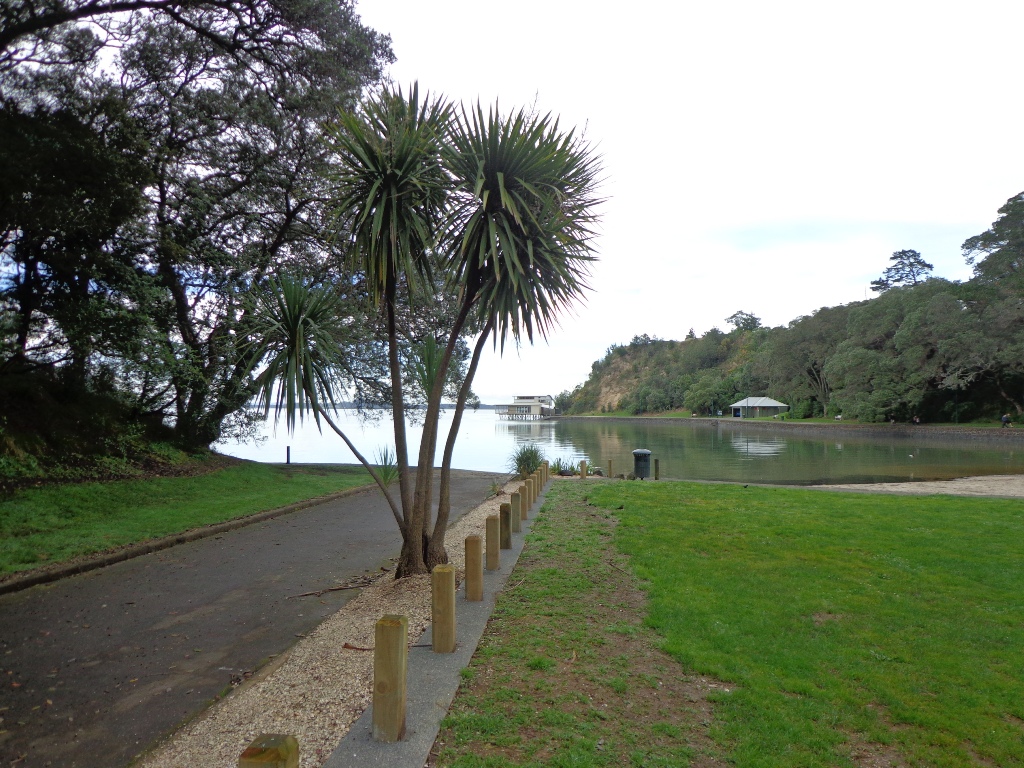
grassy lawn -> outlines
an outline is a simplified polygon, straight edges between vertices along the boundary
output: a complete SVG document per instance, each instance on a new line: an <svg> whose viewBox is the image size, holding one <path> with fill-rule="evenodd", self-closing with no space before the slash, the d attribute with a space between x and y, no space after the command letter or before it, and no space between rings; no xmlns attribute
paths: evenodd
<svg viewBox="0 0 1024 768"><path fill-rule="evenodd" d="M361 467L337 465L269 465L246 462L197 476L94 483L56 485L20 491L0 500L0 574L23 570L240 517L344 489L369 484L370 478Z"/></svg>
<svg viewBox="0 0 1024 768"><path fill-rule="evenodd" d="M610 513L587 506L585 497L600 481L556 481L507 588L499 595L498 604L441 731L429 765L500 768L508 766L648 766L725 765L709 758L710 745L704 726L711 714L708 696L718 683L688 673L657 647L658 639L643 623L645 598L637 580L628 574L628 561L613 545L614 519Z"/></svg>
<svg viewBox="0 0 1024 768"><path fill-rule="evenodd" d="M714 765L716 757L738 766L1024 766L1024 501L867 495L679 483L556 482L513 582L449 716L437 765ZM650 628L677 665L655 674L618 647L624 632L640 639ZM653 682L688 684L689 694L676 695L686 707L645 712L644 695ZM630 580L624 569L639 574L650 601L645 605L618 597ZM629 565L606 559L606 533L612 532ZM614 702L615 685L625 692L610 719L592 689ZM702 716L699 691L706 690L709 712ZM594 604L619 610L615 621ZM647 616L644 628L630 618ZM620 521L612 530L605 515Z"/></svg>

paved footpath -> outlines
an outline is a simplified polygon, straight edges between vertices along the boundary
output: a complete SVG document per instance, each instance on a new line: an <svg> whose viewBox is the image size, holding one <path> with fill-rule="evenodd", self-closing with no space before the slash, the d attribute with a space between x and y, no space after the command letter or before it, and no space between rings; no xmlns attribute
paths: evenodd
<svg viewBox="0 0 1024 768"><path fill-rule="evenodd" d="M324 593L320 598L288 599L301 593L324 589L387 566L400 549L401 540L392 514L376 488L347 497L0 598L0 765L21 768L121 768L152 743L197 713L232 682L288 648L358 593L356 589ZM451 509L454 520L483 501L500 474L454 471Z"/></svg>

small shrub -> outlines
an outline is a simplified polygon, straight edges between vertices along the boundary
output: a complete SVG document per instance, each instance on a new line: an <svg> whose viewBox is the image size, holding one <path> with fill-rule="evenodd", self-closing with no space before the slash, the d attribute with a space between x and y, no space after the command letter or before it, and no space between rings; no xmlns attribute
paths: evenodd
<svg viewBox="0 0 1024 768"><path fill-rule="evenodd" d="M521 478L525 478L537 470L545 459L538 447L532 444L526 444L517 448L513 453L509 460L509 469L518 474Z"/></svg>
<svg viewBox="0 0 1024 768"><path fill-rule="evenodd" d="M399 472L396 462L396 457L391 452L389 448L386 446L377 451L377 471L385 485L388 486L398 478Z"/></svg>

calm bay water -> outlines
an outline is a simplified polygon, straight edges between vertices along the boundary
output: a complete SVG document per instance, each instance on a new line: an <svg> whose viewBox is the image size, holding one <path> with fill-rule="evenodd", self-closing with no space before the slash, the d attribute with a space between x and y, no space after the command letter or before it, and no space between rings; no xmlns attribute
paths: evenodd
<svg viewBox="0 0 1024 768"><path fill-rule="evenodd" d="M452 463L456 468L485 471L506 471L509 457L518 445L534 443L549 460L559 459L576 464L583 458L606 469L610 459L614 475L632 471L634 448L652 450L663 478L789 484L912 481L992 474L1024 474L1024 449L959 440L939 441L906 436L807 438L728 425L727 429L704 420L697 423L673 420L634 422L597 419L531 422L500 421L491 409L465 413ZM309 420L291 435L268 424L264 431L265 440L261 445L222 443L217 449L232 456L264 462L283 462L289 445L293 463L355 463L353 455L329 428L321 435ZM392 423L384 412L368 422L353 411L342 410L337 421L369 460L374 461L380 449L393 447ZM439 462L452 413L445 411L435 465ZM413 423L408 427L413 462L422 430Z"/></svg>

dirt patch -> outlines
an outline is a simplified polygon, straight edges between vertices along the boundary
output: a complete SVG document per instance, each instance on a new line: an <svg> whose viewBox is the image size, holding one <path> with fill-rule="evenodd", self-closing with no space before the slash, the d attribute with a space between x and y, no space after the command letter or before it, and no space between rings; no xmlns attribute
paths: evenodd
<svg viewBox="0 0 1024 768"><path fill-rule="evenodd" d="M820 612L814 614L812 617L813 621L816 626L820 626L831 621L839 621L844 617L840 614L835 614L828 612Z"/></svg>

